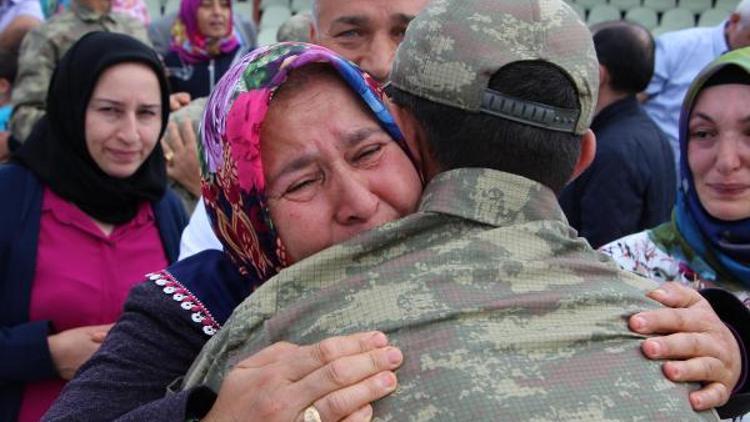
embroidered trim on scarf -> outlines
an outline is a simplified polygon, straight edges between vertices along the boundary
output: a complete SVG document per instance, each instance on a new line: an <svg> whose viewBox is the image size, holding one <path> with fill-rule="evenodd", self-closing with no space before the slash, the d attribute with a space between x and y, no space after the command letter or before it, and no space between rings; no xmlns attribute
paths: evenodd
<svg viewBox="0 0 750 422"><path fill-rule="evenodd" d="M163 270L155 273L149 273L146 277L160 287L163 293L170 296L174 301L179 303L181 308L187 312L191 312L191 319L194 323L202 325L202 329L203 333L210 337L214 335L222 326L216 321L208 310L197 297L192 294L187 288L178 281L167 271Z"/></svg>

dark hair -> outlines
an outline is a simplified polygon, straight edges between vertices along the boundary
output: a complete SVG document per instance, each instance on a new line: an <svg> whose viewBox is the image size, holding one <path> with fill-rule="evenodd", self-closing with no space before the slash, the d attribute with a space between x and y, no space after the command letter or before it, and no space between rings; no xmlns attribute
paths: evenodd
<svg viewBox="0 0 750 422"><path fill-rule="evenodd" d="M477 167L488 168L515 174L534 180L559 193L571 176L579 155L581 143L579 135L534 127L487 114L470 112L430 101L391 87L389 91L394 102L410 112L425 131L431 152L443 170L465 167ZM510 64L497 71L490 80L489 88L519 99L538 102L557 107L579 109L577 92L573 84L561 70L550 63L538 61L525 61Z"/></svg>
<svg viewBox="0 0 750 422"><path fill-rule="evenodd" d="M610 76L610 86L613 90L624 93L635 94L646 89L653 75L654 69L654 56L655 46L653 38L647 29L635 23L619 21L602 23L591 28L595 47L599 63L606 68Z"/></svg>
<svg viewBox="0 0 750 422"><path fill-rule="evenodd" d="M11 51L4 49L0 49L0 79L6 79L12 84L16 76L17 68L18 56Z"/></svg>

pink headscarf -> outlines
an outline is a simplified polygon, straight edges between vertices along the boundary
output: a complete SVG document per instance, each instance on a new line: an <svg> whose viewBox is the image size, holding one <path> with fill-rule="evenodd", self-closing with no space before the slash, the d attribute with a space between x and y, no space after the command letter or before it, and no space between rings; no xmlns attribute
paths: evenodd
<svg viewBox="0 0 750 422"><path fill-rule="evenodd" d="M231 8L231 1L229 2L230 14L227 32L221 39L208 38L200 32L197 20L197 12L203 0L182 0L179 13L172 28L172 39L170 50L176 52L182 61L191 64L200 63L218 55L233 52L239 45L239 38L233 27Z"/></svg>

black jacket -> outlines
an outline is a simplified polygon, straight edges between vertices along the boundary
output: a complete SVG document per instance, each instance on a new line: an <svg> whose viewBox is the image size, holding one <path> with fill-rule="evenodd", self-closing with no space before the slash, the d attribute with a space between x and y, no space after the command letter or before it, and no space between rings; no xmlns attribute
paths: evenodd
<svg viewBox="0 0 750 422"><path fill-rule="evenodd" d="M676 176L672 151L666 137L640 106L633 95L610 105L597 114L591 126L597 138L597 152L591 167L564 189L559 199L563 209L571 225L595 248L624 236L654 227L668 220L675 200L676 188Z"/></svg>

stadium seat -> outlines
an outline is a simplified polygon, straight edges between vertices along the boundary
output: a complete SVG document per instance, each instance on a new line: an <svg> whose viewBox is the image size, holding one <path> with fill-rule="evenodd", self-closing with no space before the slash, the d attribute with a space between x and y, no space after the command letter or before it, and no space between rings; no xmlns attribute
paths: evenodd
<svg viewBox="0 0 750 422"><path fill-rule="evenodd" d="M625 11L641 6L641 0L610 0L609 4L617 8L621 11Z"/></svg>
<svg viewBox="0 0 750 422"><path fill-rule="evenodd" d="M639 24L650 30L652 30L658 26L658 16L654 10L646 7L638 7L628 10L625 16L625 20L631 21Z"/></svg>
<svg viewBox="0 0 750 422"><path fill-rule="evenodd" d="M621 14L619 9L613 6L605 4L601 4L593 7L589 12L587 22L589 26L608 21L621 19Z"/></svg>
<svg viewBox="0 0 750 422"><path fill-rule="evenodd" d="M292 13L296 14L298 13L312 10L313 0L293 0L291 4L291 9Z"/></svg>
<svg viewBox="0 0 750 422"><path fill-rule="evenodd" d="M699 15L705 11L711 8L712 4L712 0L679 0L678 5L679 8L690 10L694 14Z"/></svg>
<svg viewBox="0 0 750 422"><path fill-rule="evenodd" d="M253 20L254 13L253 4L252 0L247 0L245 1L234 1L232 4L233 12L240 16L241 16L249 21Z"/></svg>
<svg viewBox="0 0 750 422"><path fill-rule="evenodd" d="M663 14L660 23L660 27L667 31L673 31L688 28L695 26L695 15L690 10L678 8L667 11Z"/></svg>
<svg viewBox="0 0 750 422"><path fill-rule="evenodd" d="M568 3L569 6L578 14L581 19L585 21L586 17L586 13L585 9L581 6L575 3Z"/></svg>
<svg viewBox="0 0 750 422"><path fill-rule="evenodd" d="M658 13L662 13L672 9L676 8L676 0L644 0L644 6L652 9Z"/></svg>
<svg viewBox="0 0 750 422"><path fill-rule="evenodd" d="M278 5L283 6L290 7L290 0L262 0L260 4L260 9L263 10L267 7L269 6Z"/></svg>
<svg viewBox="0 0 750 422"><path fill-rule="evenodd" d="M714 9L713 8L705 11L700 15L698 22L698 26L705 27L716 26L722 23L728 16L728 12L724 10Z"/></svg>
<svg viewBox="0 0 750 422"><path fill-rule="evenodd" d="M277 41L276 38L278 28L263 28L258 34L257 39L257 43L258 47L264 46L275 43Z"/></svg>
<svg viewBox="0 0 750 422"><path fill-rule="evenodd" d="M291 17L291 12L288 7L281 5L270 5L262 9L262 14L260 24L260 29L270 28L274 28L274 31L282 24Z"/></svg>
<svg viewBox="0 0 750 422"><path fill-rule="evenodd" d="M598 5L604 5L608 2L605 0L575 0L575 3L585 9L590 11L593 8Z"/></svg>
<svg viewBox="0 0 750 422"><path fill-rule="evenodd" d="M716 2L714 6L715 9L720 10L727 12L727 15L735 10L739 2L739 0L716 0Z"/></svg>

